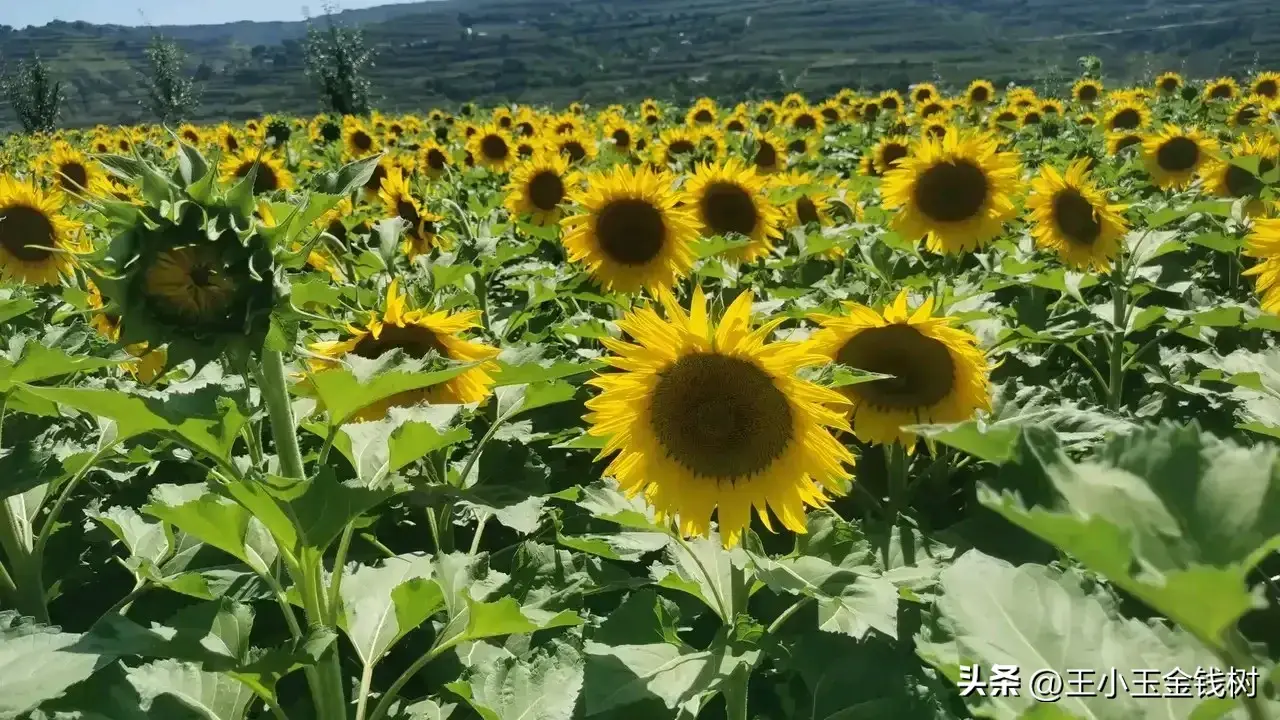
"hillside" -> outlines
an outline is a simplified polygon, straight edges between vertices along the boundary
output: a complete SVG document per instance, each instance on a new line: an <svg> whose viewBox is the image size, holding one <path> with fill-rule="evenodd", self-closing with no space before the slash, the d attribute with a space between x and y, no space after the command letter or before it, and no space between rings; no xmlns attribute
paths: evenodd
<svg viewBox="0 0 1280 720"><path fill-rule="evenodd" d="M1075 70L1075 58L1089 53L1102 57L1109 76L1126 80L1171 67L1196 76L1247 72L1255 66L1280 67L1280 12L1267 0L1205 0L1201 2L1142 0L887 0L438 0L342 13L342 22L361 25L378 56L371 77L381 109L404 110L477 101L604 102L632 100L648 95L675 97L771 93L793 88L822 93L841 86L888 87L932 76L957 84L981 75L997 81L1058 81ZM205 89L199 120L241 119L269 112L314 113L319 107L304 74L301 43L306 23L245 23L216 26L137 28L62 22L19 31L0 26L0 59L13 60L39 52L69 86L62 124L119 123L140 120L138 72L149 37L155 30L178 40L191 55L191 68ZM13 124L8 107L0 109L0 127Z"/></svg>

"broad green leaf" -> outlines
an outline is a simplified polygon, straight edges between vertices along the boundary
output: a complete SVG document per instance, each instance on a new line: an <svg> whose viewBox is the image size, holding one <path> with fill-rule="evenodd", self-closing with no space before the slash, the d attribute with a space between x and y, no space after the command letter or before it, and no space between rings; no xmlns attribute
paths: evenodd
<svg viewBox="0 0 1280 720"><path fill-rule="evenodd" d="M469 439L470 432L459 425L461 405L432 405L409 408L391 408L386 418L377 421L345 424L340 428L333 445L351 462L362 485L369 487L378 487L391 475L436 450ZM319 435L327 432L323 426L308 427Z"/></svg>
<svg viewBox="0 0 1280 720"><path fill-rule="evenodd" d="M149 502L141 509L144 513L160 519L212 546L219 548L244 562L260 574L269 572L279 551L266 527L246 509L232 500L214 494L201 484L179 486L167 484L153 488Z"/></svg>
<svg viewBox="0 0 1280 720"><path fill-rule="evenodd" d="M536 383L557 380L591 372L604 366L600 361L580 362L562 360L542 359L539 350L536 346L530 349L505 351L495 360L500 370L494 374L495 387Z"/></svg>
<svg viewBox="0 0 1280 720"><path fill-rule="evenodd" d="M78 648L82 635L61 632L58 628L40 625L19 616L14 611L0 611L0 719L17 718L45 701L59 697L70 687L84 680L114 660L114 655Z"/></svg>
<svg viewBox="0 0 1280 720"><path fill-rule="evenodd" d="M100 358L85 354L83 350L73 353L64 348L50 345L48 337L38 341L33 337L19 349L9 351L8 356L0 355L0 392L8 392L14 385L34 383L80 372L86 372L118 365L124 357Z"/></svg>
<svg viewBox="0 0 1280 720"><path fill-rule="evenodd" d="M122 542L129 552L131 562L145 561L158 566L171 552L173 541L170 528L161 522L150 522L131 508L116 506L103 511L92 509L86 510L86 516L105 527Z"/></svg>
<svg viewBox="0 0 1280 720"><path fill-rule="evenodd" d="M355 412L400 393L422 389L443 383L474 367L476 363L457 363L441 369L427 371L428 362L413 360L397 362L400 351L394 351L372 360L353 357L345 359L351 367L343 366L324 369L309 376L309 381L330 418L330 425L342 425L348 423Z"/></svg>
<svg viewBox="0 0 1280 720"><path fill-rule="evenodd" d="M590 717L644 701L660 701L662 707L673 710L693 701L703 692L706 683L714 673L712 653L670 643L656 643L636 645L609 645L588 641L585 647L586 658L584 703L586 716Z"/></svg>
<svg viewBox="0 0 1280 720"><path fill-rule="evenodd" d="M670 565L655 564L650 570L651 577L661 586L685 592L699 599L727 622L730 618L724 615L737 606L735 592L745 592L747 588L735 588L731 578L734 566L742 570L748 587L751 579L750 562L746 553L740 546L729 550L724 548L718 534L713 532L709 538L696 538L680 543L673 543L666 547Z"/></svg>
<svg viewBox="0 0 1280 720"><path fill-rule="evenodd" d="M1210 369L1201 373L1199 379L1224 381L1234 386L1230 396L1238 403L1236 414L1239 421L1237 427L1261 434L1280 438L1280 352L1272 350L1257 354L1243 348L1224 356L1206 352L1193 355L1194 360Z"/></svg>
<svg viewBox="0 0 1280 720"><path fill-rule="evenodd" d="M209 720L245 720L250 705L255 696L248 686L224 674L202 671L198 665L172 660L159 660L127 671L128 678L142 699L142 708L156 716L183 716L189 711Z"/></svg>
<svg viewBox="0 0 1280 720"><path fill-rule="evenodd" d="M527 384L499 386L495 392L498 405L498 417L506 421L526 412L542 407L571 400L577 392L577 388L569 383L558 380Z"/></svg>
<svg viewBox="0 0 1280 720"><path fill-rule="evenodd" d="M1244 448L1188 427L1167 424L1143 429L1111 441L1094 456L1077 464L1041 430L1027 442L1026 462L1037 464L1059 497L1048 506L1027 507L1015 493L979 487L979 499L1007 519L1078 558L1084 564L1182 626L1206 643L1222 643L1223 633L1261 601L1245 583L1249 570L1280 545L1280 470L1275 446Z"/></svg>
<svg viewBox="0 0 1280 720"><path fill-rule="evenodd" d="M9 295L4 291L0 291L0 323L6 323L15 318L26 314L39 306L34 300L24 297L13 297Z"/></svg>
<svg viewBox="0 0 1280 720"><path fill-rule="evenodd" d="M805 556L771 559L763 555L750 553L749 557L758 579L775 591L815 598L818 604L818 621L820 629L862 639L872 628L897 639L898 588L869 566L852 569L837 566L819 557Z"/></svg>
<svg viewBox="0 0 1280 720"><path fill-rule="evenodd" d="M30 387L28 391L36 396L113 421L118 425L118 437L121 441L152 432L176 434L200 449L218 458L229 460L231 448L246 420L246 414L242 411L243 383L235 376L224 376L216 365L210 364L203 369L200 375L185 382L172 384L162 389L135 389L131 391L88 388Z"/></svg>
<svg viewBox="0 0 1280 720"><path fill-rule="evenodd" d="M981 459L998 464L1010 460L1020 434L1028 427L1052 427L1068 447L1089 446L1109 434L1125 432L1133 427L1132 423L1101 411L1084 408L1074 401L1064 400L1051 388L1040 386L1021 386L1014 382L999 388L993 400L992 414L953 424L909 426L905 428L924 437L969 453Z"/></svg>
<svg viewBox="0 0 1280 720"><path fill-rule="evenodd" d="M617 488L611 480L602 482L583 489L582 497L578 505L595 517L627 528L665 533L665 528L656 521L654 511L639 497L629 498Z"/></svg>
<svg viewBox="0 0 1280 720"><path fill-rule="evenodd" d="M447 687L463 697L484 720L571 720L583 685L584 663L581 651L564 642L557 641L526 659L502 658L472 669L464 682L451 683Z"/></svg>
<svg viewBox="0 0 1280 720"><path fill-rule="evenodd" d="M392 488L371 489L360 485L358 481L345 483L337 480L331 468L325 467L312 480L297 480L268 474L261 481L249 478L229 482L223 487L227 493L251 512L282 545L296 556L299 548L305 547L324 550L340 535L346 525L391 496Z"/></svg>
<svg viewBox="0 0 1280 720"><path fill-rule="evenodd" d="M1037 704L1026 690L1033 674L1045 669L1055 671L1066 683L1088 671L1091 692L1064 695L1052 706L1060 713L1055 717L1121 720L1143 717L1189 718L1201 700L1193 696L1185 699L1168 697L1161 680L1175 667L1193 675L1197 668L1221 667L1215 656L1186 633L1120 617L1113 599L1083 590L1084 577L1072 571L1064 573L1037 564L1018 567L972 550L941 573L943 590L937 601L937 617L928 619L917 641L917 653L955 683L961 680L961 666L979 665L982 681L990 681L994 663L1019 668L1023 692L1012 696L987 690L985 696L970 691L966 699L977 716L995 718L1041 717L1033 714ZM1154 667L1158 698L1134 698L1132 691L1142 679L1134 670ZM1129 689L1119 685L1120 679L1108 679L1109 689L1098 686L1110 668L1116 668Z"/></svg>
<svg viewBox="0 0 1280 720"><path fill-rule="evenodd" d="M345 615L344 629L365 666L376 664L396 642L444 607L443 591L432 578L434 567L429 556L417 554L392 557L375 566L358 566L347 570L340 588Z"/></svg>

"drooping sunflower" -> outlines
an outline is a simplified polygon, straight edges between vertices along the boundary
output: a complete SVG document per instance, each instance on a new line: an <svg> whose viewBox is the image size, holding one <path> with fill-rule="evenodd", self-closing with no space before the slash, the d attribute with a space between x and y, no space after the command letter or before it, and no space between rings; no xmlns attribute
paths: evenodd
<svg viewBox="0 0 1280 720"><path fill-rule="evenodd" d="M1114 105L1105 113L1104 124L1108 131L1116 131L1135 130L1146 127L1151 122L1151 109L1146 103L1139 101L1124 101Z"/></svg>
<svg viewBox="0 0 1280 720"><path fill-rule="evenodd" d="M726 250L724 256L740 262L751 262L771 251L774 240L782 235L778 229L782 213L770 202L765 193L766 178L757 174L753 168L734 156L722 165L701 164L688 180L685 188L690 205L694 206L701 233L706 236L737 234L747 237L750 242L745 246Z"/></svg>
<svg viewBox="0 0 1280 720"><path fill-rule="evenodd" d="M1144 163L1155 185L1163 189L1181 189L1190 185L1196 173L1205 162L1209 160L1215 149L1215 144L1197 127L1182 129L1170 123L1161 131L1147 136L1142 143Z"/></svg>
<svg viewBox="0 0 1280 720"><path fill-rule="evenodd" d="M1203 98L1208 101L1223 100L1234 100L1239 93L1239 86L1236 80L1231 77L1222 77L1206 84L1203 94Z"/></svg>
<svg viewBox="0 0 1280 720"><path fill-rule="evenodd" d="M166 365L166 352L164 348L153 351L149 349L147 343L138 343L124 347L126 351L136 359L120 364L123 368L143 384L149 384L161 375ZM90 325L104 338L113 343L118 343L120 336L120 318L108 309L100 291L92 281L87 281L85 289L89 308L94 311L89 320Z"/></svg>
<svg viewBox="0 0 1280 720"><path fill-rule="evenodd" d="M352 116L346 116L343 120L343 127L342 134L347 158L360 159L374 154L379 151L379 144L374 134L363 121Z"/></svg>
<svg viewBox="0 0 1280 720"><path fill-rule="evenodd" d="M438 224L444 219L437 215L424 211L417 198L412 194L408 180L399 168L392 167L382 181L378 195L383 205L385 213L390 217L397 217L405 222L407 226L402 244L402 250L411 262L420 255L428 254L432 248L446 245L439 234Z"/></svg>
<svg viewBox="0 0 1280 720"><path fill-rule="evenodd" d="M1172 95L1179 92L1184 85L1184 81L1182 77L1179 73L1170 71L1161 74L1155 81L1155 86L1159 92L1165 95Z"/></svg>
<svg viewBox="0 0 1280 720"><path fill-rule="evenodd" d="M1108 203L1106 194L1091 182L1088 169L1092 159L1083 158L1070 163L1064 175L1049 164L1044 164L1038 177L1033 181L1026 205L1034 225L1031 233L1040 247L1055 252L1065 264L1077 269L1091 268L1104 272L1109 269L1112 259L1119 253L1122 239L1128 227L1121 214L1127 206Z"/></svg>
<svg viewBox="0 0 1280 720"><path fill-rule="evenodd" d="M513 216L529 216L533 223L540 226L553 225L559 221L563 204L568 197L569 192L581 182L579 173L569 170L568 160L562 155L543 152L535 154L533 158L517 167L513 172L506 188L507 193L505 206Z"/></svg>
<svg viewBox="0 0 1280 720"><path fill-rule="evenodd" d="M971 108L981 108L986 106L993 102L996 96L995 86L989 81L984 79L978 79L971 82L965 92L965 101Z"/></svg>
<svg viewBox="0 0 1280 720"><path fill-rule="evenodd" d="M1082 78L1073 85L1072 92L1072 96L1076 102L1087 105L1091 105L1096 103L1101 99L1103 91L1103 86L1100 81L1090 78Z"/></svg>
<svg viewBox="0 0 1280 720"><path fill-rule="evenodd" d="M1270 99L1274 99L1280 96L1280 72L1263 71L1257 74L1251 82L1250 91L1254 94Z"/></svg>
<svg viewBox="0 0 1280 720"><path fill-rule="evenodd" d="M1246 213L1256 217L1264 214L1266 209L1261 196L1265 186L1261 178L1280 165L1280 145L1270 134L1245 135L1230 148L1230 156L1225 158L1213 158L1206 163L1201 172L1207 190L1217 196L1227 198L1252 198L1245 206ZM1258 161L1257 174L1229 160L1233 158L1241 158L1256 157Z"/></svg>
<svg viewBox="0 0 1280 720"><path fill-rule="evenodd" d="M253 194L263 194L294 187L294 178L281 161L273 152L260 152L247 148L243 153L229 154L222 161L220 167L223 183L234 184L247 177L256 168L253 186Z"/></svg>
<svg viewBox="0 0 1280 720"><path fill-rule="evenodd" d="M940 95L938 89L933 83L918 83L912 87L910 94L913 103L917 105L938 98Z"/></svg>
<svg viewBox="0 0 1280 720"><path fill-rule="evenodd" d="M606 289L627 293L671 287L678 279L688 274L694 259L692 244L697 236L697 220L689 206L680 206L681 197L673 188L674 178L667 172L655 172L647 167L636 170L625 164L608 171L593 173L586 178L586 187L572 192L569 197L582 211L561 221L565 234L563 241L569 261L585 265L588 272Z"/></svg>
<svg viewBox="0 0 1280 720"><path fill-rule="evenodd" d="M508 134L495 125L486 125L471 136L465 145L477 164L498 173L506 172L519 161L514 142Z"/></svg>
<svg viewBox="0 0 1280 720"><path fill-rule="evenodd" d="M1012 196L1018 191L1020 170L1018 155L1000 150L998 141L990 135L955 130L940 138L922 138L913 148L911 154L886 173L881 189L885 209L897 210L892 222L895 230L911 240L925 236L929 251L948 254L973 250L994 238L1000 233L1004 223L1016 213Z"/></svg>
<svg viewBox="0 0 1280 720"><path fill-rule="evenodd" d="M372 313L364 327L348 326L349 337L341 340L316 342L309 347L317 357L308 361L313 372L333 366L348 354L373 360L397 348L413 359L424 359L434 352L446 359L457 362L475 362L479 364L440 384L396 394L362 409L354 416L357 421L381 420L391 407L412 407L423 403L438 404L466 404L483 402L491 395L494 382L492 375L498 368L491 360L499 354L499 349L466 338L465 333L479 326L480 312L475 310L452 313L445 311L430 312L421 309L409 310L407 297L399 291L399 279L390 283L383 314Z"/></svg>
<svg viewBox="0 0 1280 720"><path fill-rule="evenodd" d="M64 195L56 189L44 191L30 184L0 174L0 279L36 285L54 285L76 265L76 253L85 249L78 238L80 224L63 215Z"/></svg>
<svg viewBox="0 0 1280 720"><path fill-rule="evenodd" d="M791 532L805 533L804 508L824 506L828 495L843 495L854 457L830 432L848 429L837 408L846 402L839 394L797 377L796 370L823 362L801 344L767 342L778 321L750 329L751 292L740 293L717 324L709 319L705 294L696 288L687 313L668 292L659 295L667 318L663 319L650 306L630 313L618 323L635 341L602 340L611 353L603 360L622 372L601 375L587 382L603 392L587 402L589 434L607 439L601 457L617 453L606 470L629 496L643 495L662 521L674 520L684 536L708 536L714 512L724 546L734 547L750 524L753 508L766 528L771 529L770 512Z"/></svg>
<svg viewBox="0 0 1280 720"><path fill-rule="evenodd" d="M807 343L811 352L860 370L893 376L884 379L844 386L841 390L850 402L849 413L854 434L863 442L888 444L896 441L912 451L917 441L916 435L901 428L914 424L955 423L970 419L978 409L990 411L989 365L973 334L955 326L954 318L933 315L934 299L928 298L911 313L905 288L881 313L857 303L845 303L845 315L816 315L812 318L823 326Z"/></svg>
<svg viewBox="0 0 1280 720"><path fill-rule="evenodd" d="M63 141L56 141L48 153L39 158L38 164L50 174L61 191L71 195L101 195L108 189L105 173L82 152Z"/></svg>

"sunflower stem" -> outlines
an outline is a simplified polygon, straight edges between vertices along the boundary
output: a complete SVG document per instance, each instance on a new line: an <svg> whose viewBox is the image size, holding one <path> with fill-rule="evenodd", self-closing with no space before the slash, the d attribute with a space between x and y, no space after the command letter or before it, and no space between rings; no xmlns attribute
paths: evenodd
<svg viewBox="0 0 1280 720"><path fill-rule="evenodd" d="M726 708L726 720L748 720L748 690L751 671L751 665L743 663L734 668L724 685L723 692Z"/></svg>
<svg viewBox="0 0 1280 720"><path fill-rule="evenodd" d="M293 414L284 369L282 353L264 348L257 378L268 415L282 473L286 477L298 480L305 479L305 469L297 439Z"/></svg>
<svg viewBox="0 0 1280 720"><path fill-rule="evenodd" d="M1126 305L1127 295L1122 264L1118 259L1112 271L1111 284L1111 292L1113 307L1113 329L1110 335L1109 361L1110 367L1109 381L1107 385L1108 395L1108 409L1115 412L1120 409L1123 392L1125 365L1124 348L1127 320L1127 312Z"/></svg>
<svg viewBox="0 0 1280 720"><path fill-rule="evenodd" d="M899 514L905 510L910 500L908 496L908 464L905 446L896 441L885 447L887 483L889 501L887 521L891 524L896 524Z"/></svg>

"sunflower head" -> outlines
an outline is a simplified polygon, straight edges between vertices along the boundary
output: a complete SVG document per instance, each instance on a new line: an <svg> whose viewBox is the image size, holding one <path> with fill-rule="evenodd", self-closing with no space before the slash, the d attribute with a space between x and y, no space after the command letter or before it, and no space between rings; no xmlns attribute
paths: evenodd
<svg viewBox="0 0 1280 720"><path fill-rule="evenodd" d="M294 185L294 178L277 156L270 151L260 152L247 148L243 153L228 154L222 161L220 166L223 182L233 184L242 181L253 174L253 194L265 194L280 190L291 189Z"/></svg>
<svg viewBox="0 0 1280 720"><path fill-rule="evenodd" d="M954 318L933 316L934 300L928 299L913 312L909 310L906 290L880 312L855 303L846 303L843 315L814 315L823 328L808 341L808 350L829 360L864 371L891 376L883 379L846 386L841 389L849 401L848 412L854 434L863 442L887 444L897 442L913 450L917 437L903 427L918 424L955 423L970 419L977 410L990 411L989 367L974 335L955 326Z"/></svg>
<svg viewBox="0 0 1280 720"><path fill-rule="evenodd" d="M779 320L751 329L751 292L740 293L718 322L711 321L704 293L696 288L687 311L666 291L659 295L665 319L649 306L630 313L618 323L634 341L602 340L611 354L603 359L620 372L604 374L588 382L602 392L587 403L589 433L607 440L601 456L616 455L605 473L615 477L627 495L643 495L662 521L673 520L685 536L709 535L714 513L724 545L735 546L751 523L753 509L765 527L771 529L770 512L793 532L805 533L805 506L824 506L829 494L844 494L853 455L833 437L831 430L848 428L837 409L845 403L841 395L795 376L798 369L824 361L800 344L767 342Z"/></svg>
<svg viewBox="0 0 1280 720"><path fill-rule="evenodd" d="M1265 71L1257 74L1250 83L1250 91L1254 94L1270 99L1275 99L1280 96L1280 72Z"/></svg>
<svg viewBox="0 0 1280 720"><path fill-rule="evenodd" d="M477 129L467 140L466 147L477 164L498 173L506 172L516 164L519 159L514 141L508 133L493 123Z"/></svg>
<svg viewBox="0 0 1280 720"><path fill-rule="evenodd" d="M1215 143L1198 128L1182 129L1174 125L1166 125L1163 130L1148 136L1143 140L1142 149L1144 163L1155 185L1164 189L1181 189L1189 186L1200 167L1210 159L1216 148Z"/></svg>
<svg viewBox="0 0 1280 720"><path fill-rule="evenodd" d="M758 173L766 175L781 171L786 167L788 150L784 139L774 133L768 132L754 134L752 143L747 144L746 148L752 164Z"/></svg>
<svg viewBox="0 0 1280 720"><path fill-rule="evenodd" d="M903 101L901 95L895 90L883 91L879 97L877 103L880 108L888 112L897 112L903 107Z"/></svg>
<svg viewBox="0 0 1280 720"><path fill-rule="evenodd" d="M1018 157L1012 153L1000 151L998 141L990 135L952 130L944 138L926 137L917 142L910 154L886 173L882 187L885 208L897 211L893 220L894 229L909 239L925 237L930 251L944 253L971 251L995 238L1016 211L1012 198L1019 188L1020 170Z"/></svg>
<svg viewBox="0 0 1280 720"><path fill-rule="evenodd" d="M1137 130L1145 127L1150 123L1152 114L1150 108L1146 103L1139 100L1123 100L1113 105L1105 114L1104 125L1108 131L1115 132Z"/></svg>
<svg viewBox="0 0 1280 720"><path fill-rule="evenodd" d="M353 159L363 158L377 153L380 149L380 144L374 131L367 126L364 121L352 116L345 116L343 120L342 133L346 157Z"/></svg>
<svg viewBox="0 0 1280 720"><path fill-rule="evenodd" d="M1088 105L1093 105L1102 99L1103 87L1100 81L1090 78L1082 78L1075 83L1072 89L1072 96L1075 101L1081 104Z"/></svg>
<svg viewBox="0 0 1280 720"><path fill-rule="evenodd" d="M1280 144L1270 134L1261 134L1246 135L1230 148L1230 157L1210 159L1201 172L1207 190L1217 196L1229 198L1253 198L1246 206L1246 212L1252 216L1264 215L1266 208L1261 199L1265 185L1263 178L1280 164ZM1245 166L1245 158L1250 158L1257 163L1256 172Z"/></svg>
<svg viewBox="0 0 1280 720"><path fill-rule="evenodd" d="M62 214L65 196L57 189L43 191L34 185L0 174L0 279L38 285L55 285L76 266L78 254L88 249L79 238L80 224Z"/></svg>
<svg viewBox="0 0 1280 720"><path fill-rule="evenodd" d="M540 226L553 225L559 221L562 208L571 192L581 181L580 174L569 170L569 162L563 155L544 152L535 154L532 158L515 169L506 188L507 194L505 205L512 216L528 216L533 223Z"/></svg>
<svg viewBox="0 0 1280 720"><path fill-rule="evenodd" d="M653 291L670 287L691 269L694 258L692 244L697 236L696 218L688 205L680 206L681 197L673 188L674 178L666 172L656 172L646 167L636 170L627 165L620 165L609 171L587 175L585 187L570 192L570 200L579 209L578 213L560 221L565 231L563 241L569 261L584 265L593 278L607 289L622 292Z"/></svg>
<svg viewBox="0 0 1280 720"><path fill-rule="evenodd" d="M109 186L100 165L66 142L60 140L55 142L48 153L38 158L36 164L49 174L59 190L66 194L74 196L102 195Z"/></svg>
<svg viewBox="0 0 1280 720"><path fill-rule="evenodd" d="M1236 98L1239 93L1239 86L1236 80L1231 77L1222 77L1206 84L1203 93L1203 98L1207 101L1217 101L1232 100Z"/></svg>
<svg viewBox="0 0 1280 720"><path fill-rule="evenodd" d="M912 87L910 95L913 103L917 105L936 99L941 96L935 84L929 83L921 83Z"/></svg>
<svg viewBox="0 0 1280 720"><path fill-rule="evenodd" d="M1182 77L1178 72L1164 72L1156 78L1155 85L1157 91L1164 95L1172 95L1179 92L1185 83Z"/></svg>
<svg viewBox="0 0 1280 720"><path fill-rule="evenodd" d="M1032 183L1032 191L1026 203L1033 223L1032 235L1040 247L1057 253L1064 263L1074 268L1091 268L1101 271L1109 269L1112 259L1119 253L1122 239L1128 227L1121 214L1126 206L1108 203L1105 193L1092 184L1089 177L1090 158L1081 158L1071 163L1064 174L1048 164L1042 166L1040 174Z"/></svg>
<svg viewBox="0 0 1280 720"><path fill-rule="evenodd" d="M965 101L970 107L979 108L987 106L995 100L996 92L994 86L990 81L983 79L979 79L971 82L965 93Z"/></svg>
<svg viewBox="0 0 1280 720"><path fill-rule="evenodd" d="M726 251L725 256L741 262L751 262L771 251L774 240L782 236L778 229L781 219L781 211L770 202L765 192L766 178L757 174L753 168L735 157L722 164L701 164L688 180L685 188L689 204L694 207L703 236L725 236L738 235L747 238L747 245Z"/></svg>

